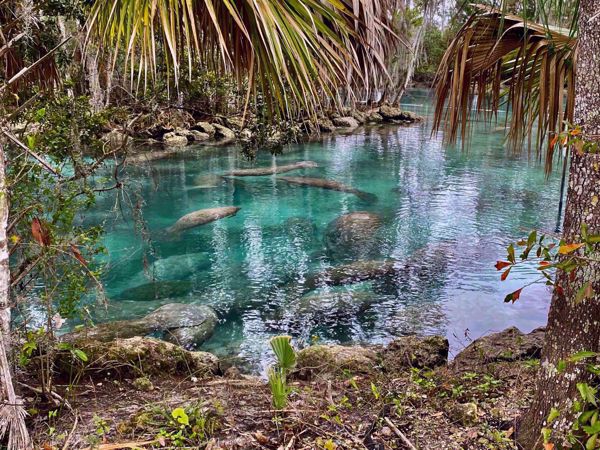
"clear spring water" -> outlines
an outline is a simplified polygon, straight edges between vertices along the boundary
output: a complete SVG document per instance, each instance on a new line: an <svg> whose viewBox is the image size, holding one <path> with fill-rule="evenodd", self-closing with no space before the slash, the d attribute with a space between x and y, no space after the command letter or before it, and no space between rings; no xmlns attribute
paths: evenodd
<svg viewBox="0 0 600 450"><path fill-rule="evenodd" d="M177 301L212 305L221 319L212 338L201 347L222 356L241 358L258 370L269 360L268 336L290 333L300 345L316 339L322 342L382 343L406 333L442 333L450 338L453 353L477 336L515 325L525 332L545 323L550 294L542 284L528 287L515 305L503 304L503 296L536 278L534 269L516 270L507 281L501 282L493 264L505 255L506 245L534 228L553 229L556 219L559 190L559 171L546 180L540 162L510 155L503 146L503 134L479 123L469 149L444 148L441 134L431 138L428 122L408 127L370 127L349 135L326 136L323 141L291 145L278 157L263 151L254 162L247 162L236 147L200 147L175 158L128 169L129 191L140 193L151 244L141 239L129 214L120 215L115 192L106 194L85 221L105 224L108 268L104 280L111 301L103 319L134 318L174 299L146 300L122 292L149 281L143 274L143 249L154 248L149 263L160 258L160 276L181 282L173 294ZM372 259L396 258L409 268L396 282L365 282L306 293L302 283L308 275L343 262L330 258L323 241L327 225L339 215L354 211L371 211L381 216L383 222ZM214 176L233 169L286 164L302 160L315 161L320 167L290 172L287 176L312 176L336 180L376 195L379 201L370 204L351 194L288 184L273 176L218 180L215 188L197 188L215 182ZM184 214L199 209L231 205L242 207L237 215L184 232L178 239L169 238L163 230ZM427 91L414 91L405 97L406 107L430 119L431 109ZM188 254L197 262L191 267L176 256Z"/></svg>

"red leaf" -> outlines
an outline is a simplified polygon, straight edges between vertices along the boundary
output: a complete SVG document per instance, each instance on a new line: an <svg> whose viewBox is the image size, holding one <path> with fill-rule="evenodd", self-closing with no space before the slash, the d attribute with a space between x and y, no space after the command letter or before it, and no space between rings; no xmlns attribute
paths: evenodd
<svg viewBox="0 0 600 450"><path fill-rule="evenodd" d="M496 262L495 267L498 271L503 269L511 265L511 263L509 262L501 261L497 261L497 264Z"/></svg>
<svg viewBox="0 0 600 450"><path fill-rule="evenodd" d="M39 245L43 246L47 246L51 244L50 234L47 227L41 222L39 218L34 217L31 224L31 229L32 235L34 239Z"/></svg>
<svg viewBox="0 0 600 450"><path fill-rule="evenodd" d="M70 244L71 251L76 259L84 266L87 266L87 262L86 261L82 255L78 247L73 244Z"/></svg>
<svg viewBox="0 0 600 450"><path fill-rule="evenodd" d="M507 295L504 300L505 303L511 302L514 303L520 298L521 291L524 289L522 288L515 291L512 293Z"/></svg>
<svg viewBox="0 0 600 450"><path fill-rule="evenodd" d="M510 272L512 267L509 267L506 271L502 273L501 277L501 281L505 281L507 278Z"/></svg>

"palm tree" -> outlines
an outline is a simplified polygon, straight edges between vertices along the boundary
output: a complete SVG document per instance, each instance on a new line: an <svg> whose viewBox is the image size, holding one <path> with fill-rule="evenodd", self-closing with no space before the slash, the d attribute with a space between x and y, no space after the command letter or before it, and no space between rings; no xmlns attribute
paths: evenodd
<svg viewBox="0 0 600 450"><path fill-rule="evenodd" d="M387 78L385 56L402 41L390 31L393 10L398 0L191 0L144 1L128 0L99 0L94 3L90 16L91 37L125 54L132 82L143 84L153 81L162 63L177 82L184 66L190 72L196 60L221 73L234 73L240 84L248 83L248 98L260 92L273 116L292 116L300 112L316 113L322 108L324 100L336 99L339 90L343 91L343 97L352 99L358 87L370 91L381 86Z"/></svg>
<svg viewBox="0 0 600 450"><path fill-rule="evenodd" d="M576 26L570 32L524 21L519 17L484 8L468 20L448 49L439 70L436 87L437 101L434 124L437 129L444 123L448 139L468 138L471 105L476 98L476 109L493 118L503 101L511 110L509 141L514 152L535 146L537 154L545 157L547 170L551 169L555 148L554 134L562 129L564 120L580 126L584 140L598 142L600 138L600 25L600 11L596 0L581 0L574 4ZM572 355L583 350L600 352L600 266L597 247L587 263L568 274L563 270L558 270L556 284L563 289L554 289L534 401L529 411L521 421L518 437L524 449L536 449L543 443L541 432L553 407L561 416L551 426L556 444L561 445L560 437L569 432L575 419L571 404L578 398L577 383L589 381L591 376L580 363L569 362L564 370L556 370ZM570 151L569 184L562 239L569 243L580 242L582 225L586 224L591 233L600 234L600 154ZM592 287L593 294L582 301L577 300L577 292L587 285Z"/></svg>

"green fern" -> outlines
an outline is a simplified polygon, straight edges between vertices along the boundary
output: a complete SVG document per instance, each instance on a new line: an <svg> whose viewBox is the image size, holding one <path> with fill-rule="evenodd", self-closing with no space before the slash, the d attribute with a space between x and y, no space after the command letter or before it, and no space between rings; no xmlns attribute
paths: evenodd
<svg viewBox="0 0 600 450"><path fill-rule="evenodd" d="M296 363L296 355L295 351L291 345L291 336L276 336L271 339L270 342L272 348L277 358L279 367L286 371L292 370Z"/></svg>

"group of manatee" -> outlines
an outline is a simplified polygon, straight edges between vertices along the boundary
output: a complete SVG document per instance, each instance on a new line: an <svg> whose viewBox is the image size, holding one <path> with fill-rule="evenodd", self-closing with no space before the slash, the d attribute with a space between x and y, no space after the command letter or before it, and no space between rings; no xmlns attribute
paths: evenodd
<svg viewBox="0 0 600 450"><path fill-rule="evenodd" d="M391 280L398 276L407 269L392 260L381 259L380 237L379 232L383 225L381 217L377 214L365 211L356 211L341 215L330 223L325 231L324 242L328 260L335 261L339 264L311 275L304 279L300 290L303 300L298 303L298 308L310 309L319 301L312 297L310 291L326 286L341 286L362 282ZM190 277L207 268L211 260L207 253L192 253L183 255L177 255L157 260L151 264L148 271L158 282L148 282L141 273L136 286L123 291L116 298L120 299L155 300L182 297L191 289ZM189 230L215 221L236 215L240 208L236 206L223 206L199 210L186 214L165 230L168 235L176 236ZM276 175L300 169L309 169L318 167L314 161L300 161L295 163L277 166L235 170L201 180L198 188L216 187L218 181L236 177L253 177ZM276 178L290 184L338 191L353 194L363 201L371 203L378 200L375 195L329 179L300 176L295 177L279 176ZM321 302L346 304L345 297L330 292L329 298L321 298ZM362 303L367 304L373 299L373 295L360 291L355 297Z"/></svg>

